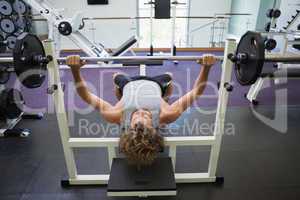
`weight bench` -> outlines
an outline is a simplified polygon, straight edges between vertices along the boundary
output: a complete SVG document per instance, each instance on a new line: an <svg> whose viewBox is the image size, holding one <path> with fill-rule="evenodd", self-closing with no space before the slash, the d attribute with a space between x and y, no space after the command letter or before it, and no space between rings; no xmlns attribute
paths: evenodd
<svg viewBox="0 0 300 200"><path fill-rule="evenodd" d="M125 54L133 45L137 43L137 40L135 36L132 36L131 38L124 43L111 54L112 57L117 56L121 56ZM148 66L159 65L163 65L163 61L147 60L146 60L142 62L144 64ZM142 63L140 62L134 61L126 61L121 63L123 64L121 65L126 66L138 66Z"/></svg>
<svg viewBox="0 0 300 200"><path fill-rule="evenodd" d="M114 158L112 164L107 190L107 196L133 196L137 197L160 196L175 196L177 193L176 188L175 177L171 158L157 158L154 163L150 166L139 169L135 166L129 164L125 158Z"/></svg>
<svg viewBox="0 0 300 200"><path fill-rule="evenodd" d="M110 55L113 57L116 56L120 56L127 52L133 45L137 43L137 40L135 36L133 36L126 41Z"/></svg>
<svg viewBox="0 0 300 200"><path fill-rule="evenodd" d="M300 78L300 68L290 68L280 69L276 69L272 68L274 69L269 69L265 71L262 72L260 76L254 84L252 85L251 86L247 94L245 94L245 97L254 105L258 105L259 102L256 99L258 94L262 88L264 83L264 80L268 78L273 79L279 78L296 79Z"/></svg>

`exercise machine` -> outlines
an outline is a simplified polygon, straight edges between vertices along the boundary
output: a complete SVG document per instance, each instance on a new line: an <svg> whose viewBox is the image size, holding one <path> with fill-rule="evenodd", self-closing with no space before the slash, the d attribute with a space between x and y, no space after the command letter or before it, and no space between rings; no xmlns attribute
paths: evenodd
<svg viewBox="0 0 300 200"><path fill-rule="evenodd" d="M46 0L25 0L32 8L36 10L46 19L48 23L49 33L49 38L55 41L55 51L59 54L61 37L62 36L68 37L72 41L89 56L94 57L100 57L119 56L124 54L134 46L138 41L135 37L132 37L128 40L123 43L116 51L111 54L105 49L104 45L100 44L96 44L90 40L79 31L84 28L83 13L78 12L71 18L65 18L63 14L62 10L57 9L53 8L51 4Z"/></svg>

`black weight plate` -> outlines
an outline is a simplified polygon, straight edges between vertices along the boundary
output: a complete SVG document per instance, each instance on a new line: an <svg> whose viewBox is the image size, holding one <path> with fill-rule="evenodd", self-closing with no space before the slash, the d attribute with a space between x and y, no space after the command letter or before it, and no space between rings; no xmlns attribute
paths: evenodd
<svg viewBox="0 0 300 200"><path fill-rule="evenodd" d="M264 41L262 37L259 33L255 32L248 31L247 33L242 36L236 50L236 55L245 53L247 54L249 59L245 62L237 62L235 65L235 74L238 81L241 85L251 85L255 83L261 73L264 64L265 52Z"/></svg>
<svg viewBox="0 0 300 200"><path fill-rule="evenodd" d="M1 34L0 37L0 53L5 53L7 49L7 44L3 36Z"/></svg>
<svg viewBox="0 0 300 200"><path fill-rule="evenodd" d="M272 18L273 16L273 11L275 10L271 9L268 9L266 13L266 15L268 18Z"/></svg>
<svg viewBox="0 0 300 200"><path fill-rule="evenodd" d="M0 84L6 84L8 81L10 77L10 73L7 71L7 67L5 66L0 66Z"/></svg>
<svg viewBox="0 0 300 200"><path fill-rule="evenodd" d="M16 40L17 40L17 36L13 35L9 35L6 37L7 47L12 50L15 48Z"/></svg>
<svg viewBox="0 0 300 200"><path fill-rule="evenodd" d="M65 36L67 36L71 34L72 32L72 27L70 23L66 21L62 21L64 22L60 22L58 26L59 33Z"/></svg>
<svg viewBox="0 0 300 200"><path fill-rule="evenodd" d="M12 20L9 18L5 17L5 18L0 19L0 27L1 31L3 31L5 33L10 34L14 34L12 33L16 32L17 29L13 21L14 20Z"/></svg>
<svg viewBox="0 0 300 200"><path fill-rule="evenodd" d="M25 104L23 97L20 91L19 91L15 89L6 89L1 92L1 101L2 101L0 106L2 111L2 115L4 115L6 119L14 119L20 116L20 115L23 111L23 107Z"/></svg>
<svg viewBox="0 0 300 200"><path fill-rule="evenodd" d="M15 2L13 4L13 8L15 12L19 14L24 15L27 13L28 9L27 4L22 0L15 0Z"/></svg>
<svg viewBox="0 0 300 200"><path fill-rule="evenodd" d="M4 0L0 0L0 15L8 16L12 15L13 10L12 6L10 2Z"/></svg>
<svg viewBox="0 0 300 200"><path fill-rule="evenodd" d="M31 27L31 20L24 16L17 16L17 17L15 21L16 26L20 28L22 31L23 32L29 32L29 31Z"/></svg>
<svg viewBox="0 0 300 200"><path fill-rule="evenodd" d="M37 63L33 61L32 56L40 56L45 57L45 52L42 44L38 37L34 35L27 33L22 33L17 39L14 51L13 52L15 71L20 81L25 87L30 88L37 88L41 86L45 79L45 77L47 66L46 64Z"/></svg>
<svg viewBox="0 0 300 200"><path fill-rule="evenodd" d="M274 18L279 18L281 15L281 11L279 9L275 9L272 14Z"/></svg>

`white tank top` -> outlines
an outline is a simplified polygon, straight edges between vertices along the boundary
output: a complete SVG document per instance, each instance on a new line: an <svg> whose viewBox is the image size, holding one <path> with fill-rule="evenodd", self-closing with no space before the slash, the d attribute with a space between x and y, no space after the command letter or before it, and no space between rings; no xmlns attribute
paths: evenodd
<svg viewBox="0 0 300 200"><path fill-rule="evenodd" d="M123 89L123 95L121 100L123 104L124 108L122 123L123 128L129 128L131 119L132 113L139 109L146 109L150 111L152 115L153 125L154 129L159 127L159 119L161 103L161 98L162 94L161 87L155 82L147 80L138 80L127 83Z"/></svg>

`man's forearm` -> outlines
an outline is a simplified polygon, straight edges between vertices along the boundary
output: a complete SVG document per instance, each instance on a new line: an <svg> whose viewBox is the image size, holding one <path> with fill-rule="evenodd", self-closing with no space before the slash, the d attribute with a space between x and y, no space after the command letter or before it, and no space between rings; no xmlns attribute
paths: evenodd
<svg viewBox="0 0 300 200"><path fill-rule="evenodd" d="M81 78L80 70L78 69L71 69L74 80L76 85L81 82L83 81L82 76Z"/></svg>
<svg viewBox="0 0 300 200"><path fill-rule="evenodd" d="M194 89L196 90L198 95L201 95L205 89L206 87L207 82L209 74L210 68L209 66L203 66L202 65L201 70L197 79L195 82L193 90Z"/></svg>
<svg viewBox="0 0 300 200"><path fill-rule="evenodd" d="M90 97L90 95L85 82L80 73L80 70L74 69L76 70L72 69L72 73L74 78L75 84L76 89L79 96L85 101L90 104L91 102L92 104Z"/></svg>
<svg viewBox="0 0 300 200"><path fill-rule="evenodd" d="M112 108L112 105L95 95L90 92L89 91L85 81L82 77L79 70L75 69L76 70L72 69L72 73L74 78L75 84L76 89L78 94L83 100L97 109L99 109L102 114L107 110Z"/></svg>

